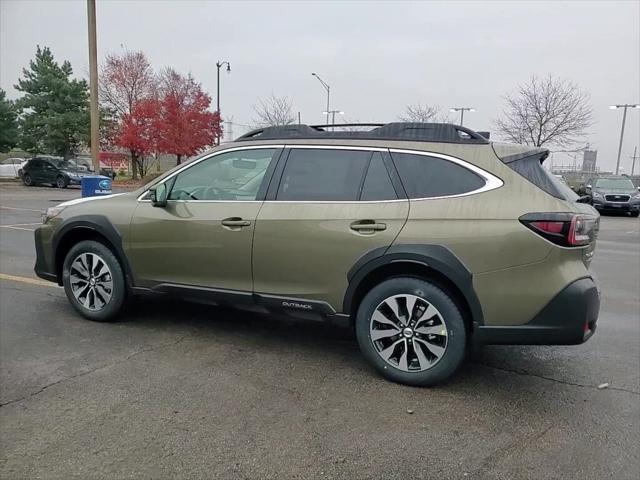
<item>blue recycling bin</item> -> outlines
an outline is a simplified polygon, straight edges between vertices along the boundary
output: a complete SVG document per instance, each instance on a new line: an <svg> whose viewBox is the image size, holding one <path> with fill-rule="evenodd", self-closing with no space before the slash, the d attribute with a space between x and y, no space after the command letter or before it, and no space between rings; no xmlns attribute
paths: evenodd
<svg viewBox="0 0 640 480"><path fill-rule="evenodd" d="M112 194L112 180L106 176L98 175L88 175L81 178L81 184L82 198L87 197L107 195Z"/></svg>

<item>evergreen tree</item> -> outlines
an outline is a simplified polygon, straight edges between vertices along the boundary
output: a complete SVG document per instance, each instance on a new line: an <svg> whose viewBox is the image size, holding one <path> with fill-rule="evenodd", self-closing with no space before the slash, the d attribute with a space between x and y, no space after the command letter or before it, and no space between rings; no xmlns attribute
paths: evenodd
<svg viewBox="0 0 640 480"><path fill-rule="evenodd" d="M7 152L13 148L17 143L18 131L17 127L16 114L13 103L9 100L6 99L6 92L0 88L0 152Z"/></svg>
<svg viewBox="0 0 640 480"><path fill-rule="evenodd" d="M53 153L68 157L76 150L79 144L88 142L90 128L88 92L88 86L86 80L76 80L71 78L73 71L70 63L66 61L61 65L57 64L48 46L41 49L38 45L35 59L30 62L29 69L23 69L23 77L14 88L26 94L15 102L21 113L19 120L21 131L19 144L24 150L34 153Z"/></svg>

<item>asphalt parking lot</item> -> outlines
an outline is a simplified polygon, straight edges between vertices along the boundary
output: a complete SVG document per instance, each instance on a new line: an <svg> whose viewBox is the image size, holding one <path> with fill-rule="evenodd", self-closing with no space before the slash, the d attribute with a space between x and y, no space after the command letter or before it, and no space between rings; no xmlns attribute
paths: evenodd
<svg viewBox="0 0 640 480"><path fill-rule="evenodd" d="M362 359L351 333L331 326L245 312L166 301L140 301L119 324L98 324L81 319L69 306L61 288L35 278L32 270L35 258L33 234L44 208L80 195L80 191L25 187L0 183L0 475L2 479L43 478L478 478L637 479L640 461L640 221L626 217L603 217L593 267L602 288L602 305L597 334L584 345L569 347L488 347L470 358L452 382L436 388L418 389L389 383L375 374Z"/></svg>

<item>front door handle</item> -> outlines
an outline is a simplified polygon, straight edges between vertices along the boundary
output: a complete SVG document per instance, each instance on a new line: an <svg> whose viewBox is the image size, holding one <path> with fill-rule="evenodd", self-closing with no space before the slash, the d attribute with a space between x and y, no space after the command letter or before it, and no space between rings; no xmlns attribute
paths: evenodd
<svg viewBox="0 0 640 480"><path fill-rule="evenodd" d="M351 230L361 233L372 233L378 231L384 231L387 227L385 223L379 223L375 221L371 220L362 220L364 221L353 222L350 226Z"/></svg>
<svg viewBox="0 0 640 480"><path fill-rule="evenodd" d="M221 223L223 226L233 228L237 228L246 227L251 225L251 221L245 220L239 217L232 217L221 220Z"/></svg>

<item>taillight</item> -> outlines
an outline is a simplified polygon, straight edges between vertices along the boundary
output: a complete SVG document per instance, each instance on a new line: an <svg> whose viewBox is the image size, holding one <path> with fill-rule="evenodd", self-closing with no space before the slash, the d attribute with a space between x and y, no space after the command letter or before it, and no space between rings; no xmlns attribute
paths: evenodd
<svg viewBox="0 0 640 480"><path fill-rule="evenodd" d="M566 247L579 247L587 245L595 239L598 229L599 217L588 215L568 213L530 213L520 217L521 223L544 238L558 245Z"/></svg>

